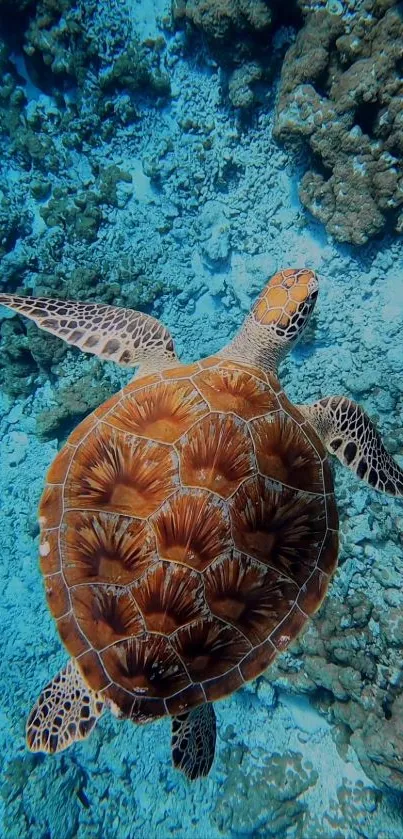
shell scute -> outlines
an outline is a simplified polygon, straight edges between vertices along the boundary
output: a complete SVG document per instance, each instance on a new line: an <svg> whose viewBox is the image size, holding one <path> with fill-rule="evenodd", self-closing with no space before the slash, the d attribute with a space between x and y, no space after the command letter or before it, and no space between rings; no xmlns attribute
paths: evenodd
<svg viewBox="0 0 403 839"><path fill-rule="evenodd" d="M206 599L213 614L236 627L254 645L258 645L268 637L283 615L285 609L290 608L297 598L299 591L298 586L273 568L269 568L247 556L235 551L216 561L207 570L205 576Z"/></svg>
<svg viewBox="0 0 403 839"><path fill-rule="evenodd" d="M322 461L313 449L310 441L298 423L283 411L280 410L267 417L253 420L250 424L258 464L261 474L275 481L279 481L296 489L302 489L307 492L318 493L323 492L323 480Z"/></svg>
<svg viewBox="0 0 403 839"><path fill-rule="evenodd" d="M183 486L198 487L210 490L223 498L228 498L246 478L251 476L255 470L254 456L247 427L239 418L230 414L218 414L212 413L197 423L180 441L177 447L179 453L181 478Z"/></svg>
<svg viewBox="0 0 403 839"><path fill-rule="evenodd" d="M80 444L90 431L92 431L98 422L98 419L94 412L92 413L83 420L79 424L68 437L67 443L74 447Z"/></svg>
<svg viewBox="0 0 403 839"><path fill-rule="evenodd" d="M61 560L59 548L59 528L55 528L48 531L44 529L41 532L41 539L39 548L40 560L40 568L45 577L50 574L53 574L61 570Z"/></svg>
<svg viewBox="0 0 403 839"><path fill-rule="evenodd" d="M232 412L242 419L247 420L263 415L279 408L279 403L271 388L259 379L253 377L244 369L237 367L220 367L202 371L194 377L195 384L212 410L227 412Z"/></svg>
<svg viewBox="0 0 403 839"><path fill-rule="evenodd" d="M128 637L132 637L142 634L144 630L144 623L140 612L136 603L129 593L123 589L110 586L88 585L81 585L71 589L72 604L78 625L94 649L101 650L118 641Z"/></svg>
<svg viewBox="0 0 403 839"><path fill-rule="evenodd" d="M122 397L114 412L108 416L108 423L119 430L157 441L172 443L188 430L196 421L209 412L208 406L189 380L185 378L178 381L163 381L148 387L140 389Z"/></svg>
<svg viewBox="0 0 403 839"><path fill-rule="evenodd" d="M46 479L48 484L62 484L65 478L72 459L75 453L75 448L67 443L58 453L52 463L47 473Z"/></svg>
<svg viewBox="0 0 403 839"><path fill-rule="evenodd" d="M59 527L63 512L63 489L61 485L47 484L42 495L39 506L39 514L38 518L41 528L46 530Z"/></svg>
<svg viewBox="0 0 403 839"><path fill-rule="evenodd" d="M111 513L73 510L64 514L60 538L65 580L71 586L86 583L108 583L114 585L127 585L137 579L157 561L157 548L154 534L148 522Z"/></svg>
<svg viewBox="0 0 403 839"><path fill-rule="evenodd" d="M316 568L313 572L309 581L309 585L305 584L301 589L297 601L299 608L307 615L312 615L317 611L326 593L330 579L328 575L319 568Z"/></svg>
<svg viewBox="0 0 403 839"><path fill-rule="evenodd" d="M99 655L94 649L90 649L76 658L77 664L84 680L96 691L102 691L110 685L111 681L105 671Z"/></svg>
<svg viewBox="0 0 403 839"><path fill-rule="evenodd" d="M306 616L296 604L292 608L283 620L273 631L269 639L279 652L283 652L288 646L291 640L297 637L299 633L302 629L306 622Z"/></svg>
<svg viewBox="0 0 403 839"><path fill-rule="evenodd" d="M55 620L67 614L70 610L70 599L68 589L65 583L62 573L58 573L45 577L45 592L48 605L50 610L55 618Z"/></svg>
<svg viewBox="0 0 403 839"><path fill-rule="evenodd" d="M141 518L146 518L157 509L176 488L179 482L177 457L173 449L165 445L116 431L103 423L79 450L70 468L69 481L65 488L65 501L68 508L83 509L87 508L129 515Z"/></svg>
<svg viewBox="0 0 403 839"><path fill-rule="evenodd" d="M222 500L203 490L182 489L166 502L150 520L156 536L159 556L163 559L181 563L198 571L203 571L220 553L228 548L232 542L229 517L226 507Z"/></svg>
<svg viewBox="0 0 403 839"><path fill-rule="evenodd" d="M69 614L61 618L57 622L57 626L59 634L70 655L76 657L90 649L90 645L84 636L80 631L76 618L72 610Z"/></svg>
<svg viewBox="0 0 403 839"><path fill-rule="evenodd" d="M131 588L131 593L143 617L147 630L168 636L182 626L191 622L207 611L207 607L204 598L204 592L201 575L175 563L164 563L160 563L141 579L136 585Z"/></svg>
<svg viewBox="0 0 403 839"><path fill-rule="evenodd" d="M271 640L266 640L249 652L240 665L240 671L245 682L255 677L255 673L259 673L268 668L277 655L278 651Z"/></svg>
<svg viewBox="0 0 403 839"><path fill-rule="evenodd" d="M244 682L241 672L240 667L237 666L225 673L225 679L219 676L215 678L207 680L203 685L203 686L207 701L215 701L237 690Z"/></svg>
<svg viewBox="0 0 403 839"><path fill-rule="evenodd" d="M267 479L258 476L245 482L230 501L232 530L236 547L241 551L276 569L299 586L306 582L315 565L326 531L326 516L323 496L315 495L293 490Z"/></svg>
<svg viewBox="0 0 403 839"><path fill-rule="evenodd" d="M165 703L168 713L172 715L180 714L184 712L189 708L192 708L204 703L206 698L205 693L201 685L197 683L193 683L175 695L166 699Z"/></svg>
<svg viewBox="0 0 403 839"><path fill-rule="evenodd" d="M186 666L193 682L202 682L216 676L221 676L238 664L251 648L251 643L232 626L211 616L180 629L173 635L171 641L174 648Z"/></svg>

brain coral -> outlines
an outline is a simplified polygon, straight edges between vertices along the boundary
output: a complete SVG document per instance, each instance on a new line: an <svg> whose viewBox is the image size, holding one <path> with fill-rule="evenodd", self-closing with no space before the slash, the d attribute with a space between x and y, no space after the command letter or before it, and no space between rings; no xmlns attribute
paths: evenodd
<svg viewBox="0 0 403 839"><path fill-rule="evenodd" d="M403 83L402 70L403 48L403 16L393 0L369 0L366 4L366 14L345 17L320 9L308 14L307 22L288 51L283 64L274 133L279 140L286 142L307 142L313 155L313 167L303 177L300 189L301 200L338 241L361 245L391 222L399 233L403 231Z"/></svg>

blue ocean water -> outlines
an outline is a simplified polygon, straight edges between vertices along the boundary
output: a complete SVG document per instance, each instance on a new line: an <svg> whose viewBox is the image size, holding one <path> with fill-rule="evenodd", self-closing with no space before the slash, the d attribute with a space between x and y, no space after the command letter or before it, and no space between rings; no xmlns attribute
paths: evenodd
<svg viewBox="0 0 403 839"><path fill-rule="evenodd" d="M280 380L292 402L309 402L330 394L345 394L359 402L376 422L388 448L403 465L403 247L396 218L400 198L379 198L367 227L361 221L369 213L366 195L353 185L358 230L367 229L364 242L340 241L334 222L314 217L300 202L299 186L306 170L322 174L319 150L281 142L273 136L285 52L316 11L332 14L332 26L369 25L371 14L380 19L397 4L302 3L279 21L270 44L275 63L256 73L252 61L264 64L265 42L247 9L258 10L264 20L271 3L217 3L205 30L200 19L202 3L179 4L189 10L186 25L165 0L114 2L0 3L1 69L0 292L71 297L142 309L164 321L172 333L181 362L213 354L233 337L268 278L282 267L306 267L319 272L320 292L314 317L300 344L281 364ZM218 729L216 756L209 777L191 783L171 767L169 719L138 727L105 713L89 739L56 756L29 753L25 743L25 720L41 689L67 660L45 601L38 561L37 507L47 469L67 435L81 419L131 378L131 373L73 350L61 354L57 339L46 344L20 317L1 309L0 401L1 689L0 715L2 836L53 839L213 839L256 836L297 839L401 839L403 778L402 667L403 625L403 501L378 494L336 462L335 477L341 532L340 564L324 604L305 632L268 672L216 705ZM235 68L247 65L256 83L254 101L237 99L228 81L234 71L224 39L249 43L236 57ZM400 140L387 143L380 131L377 151L402 184ZM216 42L210 32L222 4L225 18L238 14L241 22ZM383 70L383 80L401 96L400 64ZM374 114L360 111L361 134L373 131ZM354 172L368 164L356 154ZM356 229L352 209L347 226ZM333 191L343 189L340 173Z"/></svg>

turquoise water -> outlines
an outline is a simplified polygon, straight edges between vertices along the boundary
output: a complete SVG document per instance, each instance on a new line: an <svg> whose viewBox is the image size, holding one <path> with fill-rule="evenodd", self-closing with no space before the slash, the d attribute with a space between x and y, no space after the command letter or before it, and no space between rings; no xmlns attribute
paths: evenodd
<svg viewBox="0 0 403 839"><path fill-rule="evenodd" d="M180 359L187 362L213 353L230 341L267 279L281 267L306 266L319 272L320 292L315 314L302 341L280 366L280 381L293 402L310 402L329 394L345 394L359 402L376 422L390 451L403 463L403 249L401 237L402 155L398 110L393 98L401 95L398 25L385 16L387 4L302 3L268 26L269 3L227 3L230 27L216 14L200 18L201 3L187 3L188 24L164 2L40 3L0 4L1 66L0 292L85 299L138 308L159 317L172 332ZM89 739L56 756L32 755L25 746L25 720L42 687L67 661L45 602L38 562L37 506L47 468L68 434L81 419L130 379L130 372L61 346L3 308L1 312L0 398L1 690L0 716L2 837L133 839L263 837L302 839L401 839L403 776L402 670L403 622L403 503L376 493L336 463L335 479L341 524L340 564L326 600L308 628L266 674L216 705L218 728L216 756L209 778L190 783L171 767L169 720L138 727L105 713ZM342 101L346 88L357 102L351 126L338 136L334 126L348 117L331 116L311 147L306 129L316 108L313 94L299 117L289 103L281 109L282 84L292 74L284 56L299 30L322 32L316 9L331 15L328 59L319 56L313 43L309 67L318 61L316 92L326 106ZM370 48L352 46L352 27L364 27L368 44L378 17L382 25L371 53L383 88L360 98L358 86L369 82L350 70L348 85L330 86L336 51L343 57L342 73L354 64L354 50L369 61ZM318 195L300 200L299 189L306 171L333 184L334 211L324 212ZM366 137L380 166L368 187L369 156ZM395 128L377 129L377 119L393 115ZM292 143L298 121L305 138L298 148ZM233 68L245 71L242 86ZM322 133L334 150L323 150ZM392 190L393 171L401 185Z"/></svg>

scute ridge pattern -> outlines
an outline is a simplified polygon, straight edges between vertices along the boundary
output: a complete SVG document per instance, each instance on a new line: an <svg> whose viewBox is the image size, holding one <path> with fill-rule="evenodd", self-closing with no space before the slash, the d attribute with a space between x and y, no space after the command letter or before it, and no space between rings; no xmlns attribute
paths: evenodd
<svg viewBox="0 0 403 839"><path fill-rule="evenodd" d="M40 505L41 561L49 605L64 643L76 660L88 684L103 695L116 713L142 722L167 714L175 714L230 693L247 680L258 675L295 636L322 601L337 560L337 519L331 474L324 470L326 454L318 438L297 410L291 406L274 377L243 364L216 357L135 380L80 424L52 464Z"/></svg>

